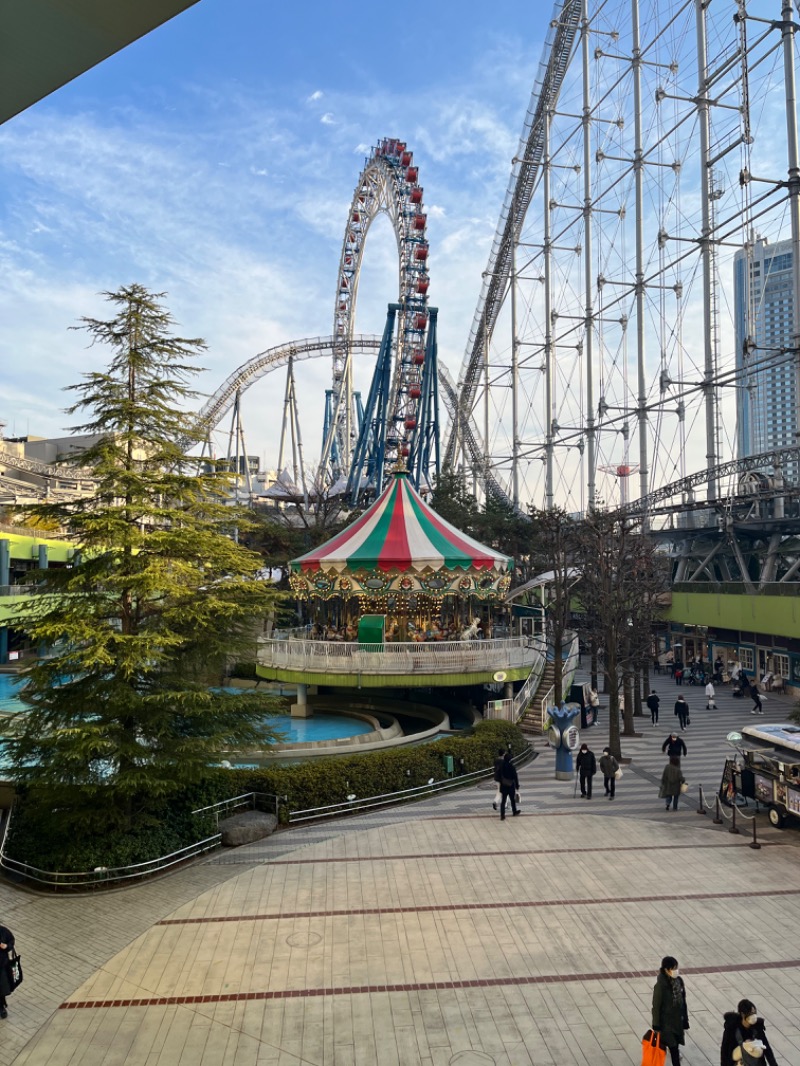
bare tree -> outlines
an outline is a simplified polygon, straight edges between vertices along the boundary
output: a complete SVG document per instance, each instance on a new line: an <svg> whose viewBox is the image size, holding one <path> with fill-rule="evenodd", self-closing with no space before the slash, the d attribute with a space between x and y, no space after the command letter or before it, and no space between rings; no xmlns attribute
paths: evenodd
<svg viewBox="0 0 800 1066"><path fill-rule="evenodd" d="M580 582L576 590L584 612L584 632L603 652L602 666L606 679L609 698L609 738L611 753L619 759L621 753L620 712L619 697L620 687L624 684L626 692L623 735L634 736L632 689L634 674L650 650L652 626L660 611L660 595L668 586L668 569L658 554L655 542L641 530L641 521L620 514L596 511L589 514L580 525L576 564L580 571Z"/></svg>
<svg viewBox="0 0 800 1066"><path fill-rule="evenodd" d="M580 542L578 524L561 509L540 510L532 508L530 512L533 536L531 551L531 570L533 574L544 573L548 574L545 586L546 633L548 646L552 648L554 667L554 696L556 705L560 704L565 695L563 691L563 667L562 650L566 633L571 627L572 605L578 573L575 561Z"/></svg>

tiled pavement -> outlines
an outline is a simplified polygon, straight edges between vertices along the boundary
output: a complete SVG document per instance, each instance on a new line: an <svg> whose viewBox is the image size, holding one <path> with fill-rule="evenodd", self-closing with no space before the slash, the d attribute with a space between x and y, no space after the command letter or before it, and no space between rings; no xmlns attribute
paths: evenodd
<svg viewBox="0 0 800 1066"><path fill-rule="evenodd" d="M26 964L26 981L10 1002L10 1018L3 1024L0 1062L31 1066L182 1066L394 1063L469 1066L533 1063L537 1066L630 1066L639 1062L654 974L663 953L677 955L688 984L692 1025L683 1058L689 1066L717 1066L721 1013L749 994L765 1014L780 1066L800 1066L800 832L759 829L765 847L758 851L696 813L695 789L677 812L665 812L656 791L677 688L666 678L655 679L663 697L662 730L642 719L641 736L623 742L628 764L613 804L602 797L602 779L591 803L573 798L573 784L553 781L553 753L543 752L522 771L523 816L501 823L491 810L492 786L485 785L399 809L281 833L261 844L224 854L152 884L101 897L57 899L28 896L2 886L3 920L14 929ZM692 711L684 773L712 794L721 774L726 732L751 721L748 708L721 691L718 711L705 712L702 692L683 688ZM789 699L765 702L766 719L781 719ZM602 726L585 734L598 755L606 736Z"/></svg>

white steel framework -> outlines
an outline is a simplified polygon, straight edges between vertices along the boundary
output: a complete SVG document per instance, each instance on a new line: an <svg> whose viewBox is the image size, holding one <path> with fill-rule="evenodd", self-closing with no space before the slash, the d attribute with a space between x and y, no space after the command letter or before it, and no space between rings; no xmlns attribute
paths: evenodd
<svg viewBox="0 0 800 1066"><path fill-rule="evenodd" d="M800 252L800 195L795 80L797 20L791 0L558 0L555 8L458 381L458 410L445 439L445 462L479 472L488 494L502 494L514 504L565 505L570 512L617 500L616 470L638 468L639 497L702 468L706 497L712 502L731 488L719 480L736 451L736 390L742 387L734 343L733 256L759 237L774 242L786 237ZM791 348L777 354L748 345L750 369L776 358L795 361L795 423L800 432L800 315ZM795 291L800 302L800 257L796 254Z"/></svg>

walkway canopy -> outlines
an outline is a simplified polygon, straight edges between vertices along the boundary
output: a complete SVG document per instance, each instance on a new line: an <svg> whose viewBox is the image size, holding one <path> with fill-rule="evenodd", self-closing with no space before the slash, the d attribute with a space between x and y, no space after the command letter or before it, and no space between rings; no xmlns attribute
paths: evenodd
<svg viewBox="0 0 800 1066"><path fill-rule="evenodd" d="M407 596L427 593L439 599L448 595L497 599L508 590L514 561L460 532L436 513L422 498L410 483L405 472L398 472L365 513L335 538L290 563L292 588L300 597L332 596L373 598L377 595Z"/></svg>

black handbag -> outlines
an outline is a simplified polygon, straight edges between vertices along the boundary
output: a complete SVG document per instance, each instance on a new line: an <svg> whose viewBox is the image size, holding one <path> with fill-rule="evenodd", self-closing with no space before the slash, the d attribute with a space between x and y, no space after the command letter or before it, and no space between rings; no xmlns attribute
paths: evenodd
<svg viewBox="0 0 800 1066"><path fill-rule="evenodd" d="M13 991L23 982L23 973L21 961L21 956L14 951L9 956L11 992Z"/></svg>

